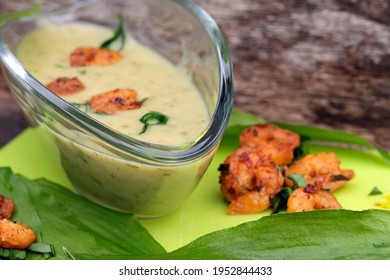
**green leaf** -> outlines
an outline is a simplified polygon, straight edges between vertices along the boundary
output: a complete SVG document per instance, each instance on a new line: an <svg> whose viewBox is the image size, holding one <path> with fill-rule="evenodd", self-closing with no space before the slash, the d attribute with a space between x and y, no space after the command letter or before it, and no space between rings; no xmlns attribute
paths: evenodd
<svg viewBox="0 0 390 280"><path fill-rule="evenodd" d="M268 260L301 259L307 260L326 259L390 259L390 211L381 210L352 211L348 210L324 210L317 211L271 215L264 217L257 221L245 223L235 227L208 234L167 255L169 259L243 259L247 260L264 259Z"/></svg>
<svg viewBox="0 0 390 280"><path fill-rule="evenodd" d="M129 259L133 258L137 259L146 255L151 255L165 253L165 251L139 223L133 215L121 213L104 208L73 193L68 189L43 179L31 181L20 175L15 174L8 168L0 168L0 193L14 200L15 212L12 219L23 222L31 227L42 238L41 242L52 244L56 250L55 259L68 259L63 250L64 246L71 255L78 259L82 259L97 255L101 259L111 259L124 254ZM44 259L41 254L28 254L27 259Z"/></svg>
<svg viewBox="0 0 390 280"><path fill-rule="evenodd" d="M13 12L9 13L1 13L0 16L0 27L4 25L7 21L12 20L20 19L21 18L31 16L37 14L41 12L41 0L37 0L34 5L30 8L24 11Z"/></svg>
<svg viewBox="0 0 390 280"><path fill-rule="evenodd" d="M375 186L371 191L369 194L370 196L375 195L379 195L383 193L379 190L379 188Z"/></svg>
<svg viewBox="0 0 390 280"><path fill-rule="evenodd" d="M121 51L123 48L125 44L126 38L126 32L125 27L124 18L122 14L118 14L117 16L119 21L117 29L114 32L113 36L105 41L101 44L100 48L109 49L115 42L119 41L120 45L119 46L118 51Z"/></svg>
<svg viewBox="0 0 390 280"><path fill-rule="evenodd" d="M272 210L273 208L272 214L275 214L287 209L287 203L288 199L294 190L294 188L290 187L283 187L282 191L281 191L276 195L272 201Z"/></svg>
<svg viewBox="0 0 390 280"><path fill-rule="evenodd" d="M278 126L295 132L300 135L303 141L309 141L307 140L315 141L328 142L325 144L338 143L342 143L346 144L355 145L359 147L363 147L376 149L385 161L390 164L390 153L381 148L374 145L367 140L361 137L354 134L338 130L328 130L320 128L307 125L298 125L290 124L279 122L271 122Z"/></svg>
<svg viewBox="0 0 390 280"><path fill-rule="evenodd" d="M168 116L165 115L161 113L153 111L150 112L144 115L140 118L140 123L141 121L144 125L143 129L142 130L139 134L143 134L150 126L155 125L162 125L167 123L168 121Z"/></svg>
<svg viewBox="0 0 390 280"><path fill-rule="evenodd" d="M307 185L304 177L302 174L291 174L287 176L292 182L293 180L294 185L298 187L305 187Z"/></svg>

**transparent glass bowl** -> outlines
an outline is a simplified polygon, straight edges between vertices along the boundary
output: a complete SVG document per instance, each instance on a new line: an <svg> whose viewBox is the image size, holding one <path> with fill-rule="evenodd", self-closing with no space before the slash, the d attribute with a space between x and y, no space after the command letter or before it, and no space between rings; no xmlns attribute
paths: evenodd
<svg viewBox="0 0 390 280"><path fill-rule="evenodd" d="M233 105L233 79L231 58L227 44L220 30L212 18L198 6L188 1L160 0L116 0L114 1L82 1L72 4L55 8L38 15L9 22L0 29L0 57L3 73L15 98L32 126L41 133L43 143L54 159L60 160L63 168L77 193L101 205L120 211L132 213L141 218L149 218L161 216L174 210L188 198L198 184L212 159L227 125ZM114 28L117 24L116 15L121 12L124 16L128 30L136 40L154 50L173 63L187 65L194 84L201 94L211 118L208 127L198 138L179 146L157 145L140 141L113 130L72 106L50 91L25 70L15 55L18 44L25 34L37 28L42 17L54 23L65 23L79 21L88 22Z"/></svg>

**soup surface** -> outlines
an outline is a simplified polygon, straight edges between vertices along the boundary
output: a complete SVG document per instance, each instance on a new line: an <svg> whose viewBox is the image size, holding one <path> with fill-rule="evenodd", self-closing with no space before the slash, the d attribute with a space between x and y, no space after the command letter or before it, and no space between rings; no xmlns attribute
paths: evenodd
<svg viewBox="0 0 390 280"><path fill-rule="evenodd" d="M47 84L60 77L78 78L84 84L84 89L75 94L60 97L75 105L102 123L129 136L148 142L165 145L181 145L198 138L207 127L209 120L207 109L200 94L197 90L184 67L174 65L150 49L137 42L128 35L125 47L119 52L124 56L120 61L111 65L101 66L85 66L71 67L68 56L78 47L98 47L106 40L112 37L113 30L86 23L72 23L63 25L46 24L25 36L18 48L17 55L24 67L43 84ZM140 108L116 112L112 114L99 114L85 106L92 97L116 89L134 89L137 93L137 100L142 101ZM149 126L145 132L140 134L144 127L140 119L151 111L160 113L168 117L167 124Z"/></svg>

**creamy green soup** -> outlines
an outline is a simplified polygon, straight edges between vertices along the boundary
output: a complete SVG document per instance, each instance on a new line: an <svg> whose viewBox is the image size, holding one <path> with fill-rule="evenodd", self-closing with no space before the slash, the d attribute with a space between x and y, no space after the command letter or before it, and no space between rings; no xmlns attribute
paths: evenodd
<svg viewBox="0 0 390 280"><path fill-rule="evenodd" d="M25 36L18 49L17 55L24 67L44 85L60 77L77 77L85 84L85 89L80 93L62 97L70 103L84 103L95 95L119 88L131 88L137 91L139 100L148 98L139 109L120 112L109 115L102 115L87 111L90 115L111 128L144 141L166 145L183 145L200 137L209 123L208 111L199 93L186 72L182 67L173 65L152 50L129 38L122 52L124 58L116 64L104 66L70 67L69 56L76 47L91 47L98 46L112 35L112 31L98 26L82 23L74 23L60 26L47 24ZM101 141L70 127L63 126L59 121L50 120L48 125L41 126L42 135L48 140L48 151L51 145L57 149L61 163L76 192L102 205L118 210L132 213L140 217L156 217L167 213L178 207L192 192L204 173L212 158L216 147L200 158L187 163L171 165L157 163L130 155L113 149ZM165 125L157 125L150 127L144 134L139 134L143 127L139 119L149 111L158 111L168 116L169 120Z"/></svg>
<svg viewBox="0 0 390 280"><path fill-rule="evenodd" d="M59 77L77 77L85 85L85 89L79 93L61 97L68 102L82 104L88 101L92 96L119 88L128 88L135 89L138 93L138 100L146 100L139 109L117 112L111 115L97 114L90 110L86 112L106 125L120 132L147 142L166 145L181 145L198 138L207 127L209 120L207 109L199 93L193 84L186 70L182 67L173 65L155 52L128 37L126 44L122 51L123 59L113 65L99 66L71 67L69 61L69 57L72 51L79 47L98 47L104 41L112 36L113 31L96 25L81 23L74 23L63 25L56 25L46 24L25 36L18 48L17 56L26 69L43 84L47 84ZM143 125L139 118L151 111L161 112L169 118L165 125L157 125L152 127L142 134L138 134L142 131Z"/></svg>

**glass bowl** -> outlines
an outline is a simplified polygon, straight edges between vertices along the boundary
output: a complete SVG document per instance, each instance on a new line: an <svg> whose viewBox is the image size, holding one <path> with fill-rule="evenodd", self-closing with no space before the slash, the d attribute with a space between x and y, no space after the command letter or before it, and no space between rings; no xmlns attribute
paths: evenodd
<svg viewBox="0 0 390 280"><path fill-rule="evenodd" d="M54 160L60 161L61 165L77 193L103 206L120 211L131 213L141 218L152 218L164 215L179 207L190 195L198 184L212 159L227 125L233 105L233 83L232 64L229 49L222 33L212 18L200 7L186 0L166 0L162 1L146 0L116 0L114 1L80 1L67 5L63 5L26 18L7 22L0 30L0 56L3 73L14 96L32 127L41 133L43 143ZM104 26L114 29L117 24L116 14L123 13L127 29L133 38L142 44L150 48L175 65L184 66L196 88L200 93L210 117L207 127L198 137L179 145L166 145L150 143L126 135L103 124L50 91L22 66L16 55L17 48L22 38L40 25L43 19L54 24L61 24L73 22L87 22Z"/></svg>

